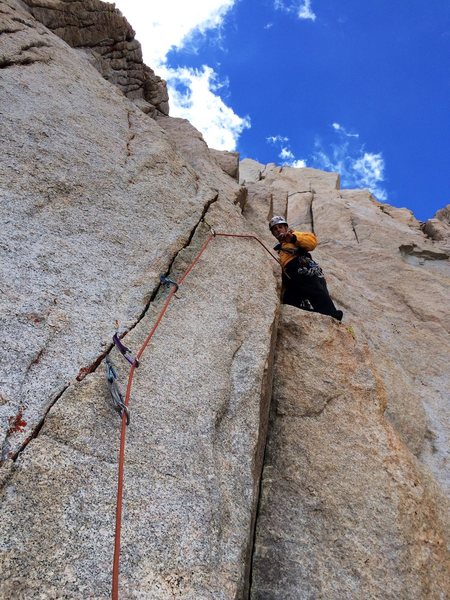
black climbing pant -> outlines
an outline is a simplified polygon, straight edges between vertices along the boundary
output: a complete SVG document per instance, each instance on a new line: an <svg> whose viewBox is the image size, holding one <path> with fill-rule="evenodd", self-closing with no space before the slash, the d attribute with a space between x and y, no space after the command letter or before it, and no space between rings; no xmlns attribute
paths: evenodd
<svg viewBox="0 0 450 600"><path fill-rule="evenodd" d="M305 310L312 310L319 313L331 316L341 321L343 315L342 311L337 310L329 294L325 278L314 275L311 276L298 273L298 260L294 259L288 263L283 274L284 293L283 294L283 303L295 306ZM311 306L311 309L308 305L308 301Z"/></svg>

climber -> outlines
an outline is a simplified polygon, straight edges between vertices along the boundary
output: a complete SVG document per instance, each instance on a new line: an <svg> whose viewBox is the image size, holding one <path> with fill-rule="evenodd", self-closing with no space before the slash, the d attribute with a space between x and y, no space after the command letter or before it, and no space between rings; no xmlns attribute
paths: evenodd
<svg viewBox="0 0 450 600"><path fill-rule="evenodd" d="M312 233L295 231L289 228L287 221L282 216L274 216L269 223L270 230L279 243L273 248L278 252L283 272L283 303L331 316L341 322L343 315L342 310L337 310L329 294L324 275L321 268L312 258L309 252L315 249L317 242L316 236Z"/></svg>

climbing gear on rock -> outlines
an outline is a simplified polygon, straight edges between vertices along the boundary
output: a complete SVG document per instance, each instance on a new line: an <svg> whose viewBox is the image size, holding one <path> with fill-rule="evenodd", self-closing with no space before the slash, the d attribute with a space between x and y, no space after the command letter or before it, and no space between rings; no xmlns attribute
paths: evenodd
<svg viewBox="0 0 450 600"><path fill-rule="evenodd" d="M212 235L215 236L216 234L215 230L214 229L208 222L204 217L203 219L202 219L204 223L208 226L210 230Z"/></svg>
<svg viewBox="0 0 450 600"><path fill-rule="evenodd" d="M107 356L105 360L106 372L107 380L110 393L114 410L119 413L120 416L126 415L126 425L129 425L130 419L129 409L125 405L123 395L118 384L118 374L110 358Z"/></svg>
<svg viewBox="0 0 450 600"><path fill-rule="evenodd" d="M322 278L325 276L320 266L311 258L307 256L299 256L297 260L298 267L297 272L300 275L305 275L310 277L315 276Z"/></svg>
<svg viewBox="0 0 450 600"><path fill-rule="evenodd" d="M161 274L160 277L160 282L164 287L169 288L171 284L172 285L175 286L175 292L177 291L179 287L178 283L172 280L165 276L166 275Z"/></svg>
<svg viewBox="0 0 450 600"><path fill-rule="evenodd" d="M125 459L126 421L122 416L122 422L119 451L118 468L117 500L116 509L116 520L114 550L112 577L112 600L118 600L119 596L119 575L120 553L121 530L123 495L124 465ZM117 346L117 341L125 350L124 357L132 364L129 373L128 382L124 402L124 406L128 409L135 369L139 364L139 360L150 342L164 315L176 291L175 286L168 295L156 321L136 355L136 357L132 362L125 354L131 352L118 339L116 334L114 342ZM217 237L228 237L252 239L256 240L272 257L280 265L279 261L265 245L255 235L247 234L232 234L215 232L213 228L207 223L206 223L211 230L211 233L203 244L197 255L178 281L178 286L180 286L195 266L211 241Z"/></svg>
<svg viewBox="0 0 450 600"><path fill-rule="evenodd" d="M270 220L269 225L269 229L272 230L272 229L275 225L282 224L288 225L287 221L281 216L275 216Z"/></svg>
<svg viewBox="0 0 450 600"><path fill-rule="evenodd" d="M124 345L119 338L117 331L113 337L113 342L124 357L132 366L138 367L139 363L138 359L132 354L131 350Z"/></svg>
<svg viewBox="0 0 450 600"><path fill-rule="evenodd" d="M323 271L317 262L313 260L310 254L301 248L288 248L284 247L282 251L292 256L296 257L296 270L298 275L324 277ZM274 250L280 251L282 247L281 243L274 246ZM285 268L282 268L289 279L292 276L288 274Z"/></svg>
<svg viewBox="0 0 450 600"><path fill-rule="evenodd" d="M231 237L236 238L253 239L259 243L278 264L281 264L278 258L274 256L270 250L257 236L249 234L231 234L227 233L215 232L210 226L212 233L212 237Z"/></svg>

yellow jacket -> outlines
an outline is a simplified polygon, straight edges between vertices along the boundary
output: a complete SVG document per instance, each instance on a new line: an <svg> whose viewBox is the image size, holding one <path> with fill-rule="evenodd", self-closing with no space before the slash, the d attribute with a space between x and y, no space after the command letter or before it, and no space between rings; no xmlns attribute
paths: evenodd
<svg viewBox="0 0 450 600"><path fill-rule="evenodd" d="M283 242L275 246L275 248L279 254L280 263L283 268L292 260L295 258L296 254L294 253L296 248L300 248L307 252L314 250L317 245L317 239L314 233L306 232L302 232L294 231L295 238L296 238L294 242Z"/></svg>

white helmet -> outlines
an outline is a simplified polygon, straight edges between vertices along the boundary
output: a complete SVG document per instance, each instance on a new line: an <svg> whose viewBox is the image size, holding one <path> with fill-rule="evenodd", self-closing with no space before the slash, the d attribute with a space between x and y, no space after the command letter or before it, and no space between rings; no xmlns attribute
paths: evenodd
<svg viewBox="0 0 450 600"><path fill-rule="evenodd" d="M287 221L281 216L275 216L270 220L269 224L269 228L271 231L273 227L278 224L283 224L288 225Z"/></svg>

